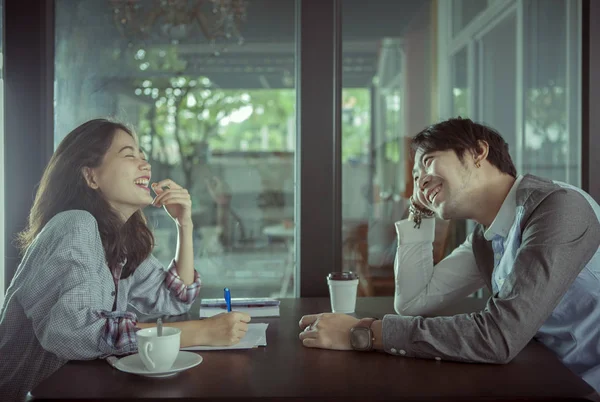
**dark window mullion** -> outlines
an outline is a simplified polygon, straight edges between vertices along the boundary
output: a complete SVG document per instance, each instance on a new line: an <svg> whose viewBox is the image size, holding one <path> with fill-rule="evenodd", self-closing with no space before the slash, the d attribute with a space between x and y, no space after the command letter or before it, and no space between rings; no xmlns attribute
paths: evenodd
<svg viewBox="0 0 600 402"><path fill-rule="evenodd" d="M600 160L598 156L600 152L600 117L597 112L600 102L600 25L596 22L600 17L600 2L589 0L583 0L582 20L582 104L582 188L590 194L596 201L600 203Z"/></svg>
<svg viewBox="0 0 600 402"><path fill-rule="evenodd" d="M296 221L299 222L296 243L300 277L296 288L302 297L328 296L328 291L325 278L328 272L341 270L341 119L341 51L341 0L296 0L296 38L297 114L297 155L296 172L297 194Z"/></svg>
<svg viewBox="0 0 600 402"><path fill-rule="evenodd" d="M34 196L44 168L52 151L53 125L53 65L54 61L53 30L54 1L24 0L6 0L4 6L4 53L3 57L5 86L4 101L4 156L5 179L3 184L5 191L4 203L5 213L5 287L9 285L20 259L19 253L14 244L16 234L24 229Z"/></svg>

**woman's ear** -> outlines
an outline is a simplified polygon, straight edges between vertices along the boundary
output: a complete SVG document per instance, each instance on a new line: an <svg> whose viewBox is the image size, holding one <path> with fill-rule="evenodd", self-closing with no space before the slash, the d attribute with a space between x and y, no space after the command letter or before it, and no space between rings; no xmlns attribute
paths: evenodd
<svg viewBox="0 0 600 402"><path fill-rule="evenodd" d="M486 160L489 153L489 145L486 141L480 140L479 139L477 146L477 148L473 150L474 164L478 166L485 160Z"/></svg>
<svg viewBox="0 0 600 402"><path fill-rule="evenodd" d="M82 170L82 174L87 183L89 187L95 190L99 187L97 183L96 182L95 177L94 170L88 167L83 167Z"/></svg>

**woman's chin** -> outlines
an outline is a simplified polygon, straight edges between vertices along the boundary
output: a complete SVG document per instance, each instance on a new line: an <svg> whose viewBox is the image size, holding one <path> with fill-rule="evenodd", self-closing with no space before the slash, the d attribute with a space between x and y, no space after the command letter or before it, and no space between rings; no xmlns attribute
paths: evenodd
<svg viewBox="0 0 600 402"><path fill-rule="evenodd" d="M145 200L138 203L138 210L142 211L142 210L151 205L153 200L151 199L149 200Z"/></svg>

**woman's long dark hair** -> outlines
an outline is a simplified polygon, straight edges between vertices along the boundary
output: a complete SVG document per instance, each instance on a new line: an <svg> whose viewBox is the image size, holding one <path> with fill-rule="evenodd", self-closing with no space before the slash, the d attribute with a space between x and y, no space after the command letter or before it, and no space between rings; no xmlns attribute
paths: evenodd
<svg viewBox="0 0 600 402"><path fill-rule="evenodd" d="M84 167L93 168L100 166L118 130L122 130L135 138L132 130L122 124L103 119L95 119L82 124L71 132L62 140L45 170L38 189L33 206L30 212L27 228L18 235L18 244L23 254L46 224L58 213L69 210L84 210L89 212L96 218L108 266L113 271L126 259L127 262L120 278L128 277L151 253L154 243L154 239L141 210L136 211L124 224L118 214L110 205L100 192L89 187L83 175Z"/></svg>

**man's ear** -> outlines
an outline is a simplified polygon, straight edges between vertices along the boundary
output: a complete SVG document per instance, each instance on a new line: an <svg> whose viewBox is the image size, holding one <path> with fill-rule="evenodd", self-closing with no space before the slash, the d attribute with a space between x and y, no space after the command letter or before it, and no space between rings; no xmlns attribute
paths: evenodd
<svg viewBox="0 0 600 402"><path fill-rule="evenodd" d="M489 145L486 141L480 140L479 139L477 146L477 148L473 150L474 163L477 165L482 163L485 159L486 160L489 153Z"/></svg>
<svg viewBox="0 0 600 402"><path fill-rule="evenodd" d="M82 174L87 183L90 188L94 189L98 189L98 185L96 181L94 170L88 167L83 167L82 170Z"/></svg>

